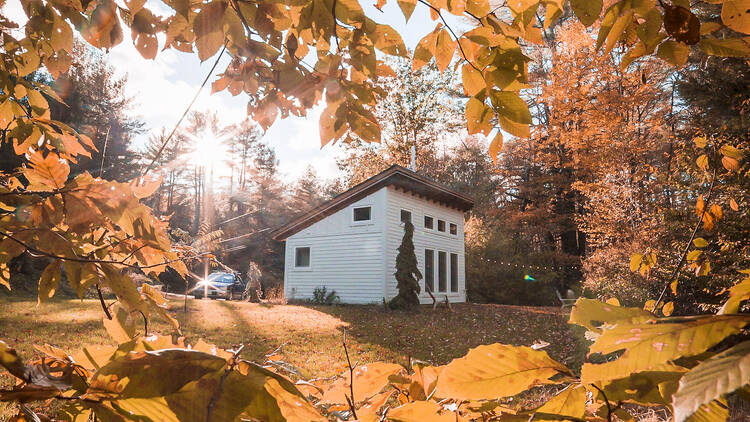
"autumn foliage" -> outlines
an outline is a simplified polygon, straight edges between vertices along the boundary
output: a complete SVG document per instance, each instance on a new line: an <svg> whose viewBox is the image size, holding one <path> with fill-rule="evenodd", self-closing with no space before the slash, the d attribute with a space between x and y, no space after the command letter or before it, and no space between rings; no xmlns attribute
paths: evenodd
<svg viewBox="0 0 750 422"><path fill-rule="evenodd" d="M661 294L642 309L580 298L571 314L571 322L586 327L591 344L587 361L578 375L539 349L498 344L481 346L442 367L380 363L356 366L335 381L292 381L269 368L240 359L241 349L224 352L202 342L187 345L177 337L135 337L132 320L156 312L173 322L163 297L146 283L139 291L125 270L132 269L156 276L168 267L185 275L185 261L209 254L194 247L176 248L166 234L167 220L158 218L140 201L154 193L159 181L145 174L127 183L103 180L85 172L71 176L70 165L96 148L90 139L61 122L50 120L49 101L63 101L51 87L28 76L43 68L55 79L72 64L74 30L95 48L110 49L123 42L123 25L128 25L133 43L145 59L154 58L162 47L197 54L202 62L225 50L233 60L212 85L213 90L248 95L248 114L265 129L280 117L303 116L315 105L326 104L319 123L322 146L352 134L368 143L380 140L382 131L372 108L386 93L377 84L377 78L395 74L382 56L408 56L401 34L368 16L357 0L214 0L207 2L166 1L170 14L158 17L143 1L79 0L21 0L27 20L21 28L0 14L0 128L3 142L24 158L22 166L0 177L0 284L10 287L10 261L23 253L49 261L39 280L39 302L52 298L64 279L81 296L88 287L109 288L119 299L116 310L102 303L109 332L120 344L117 348L85 347L80 351L64 351L41 345L44 359L27 363L7 344L0 342L0 364L19 381L13 389L0 391L0 399L20 403L18 420L38 418L26 402L42 400L62 401L61 419L84 421L91 412L100 420L319 420L336 417L353 420L530 420L597 420L628 419L626 404L668 407L677 420L724 420L728 417L727 399L748 391L747 342L732 343L729 337L741 333L750 319L740 308L750 296L750 278L732 287L718 314L673 317L668 294L680 288L667 277ZM489 154L495 159L503 144L503 132L522 139L531 136L532 113L519 91L530 86L525 45L544 42L545 33L571 13L586 28L598 22L594 50L606 52L623 47L620 68L655 57L677 67L686 63L692 48L720 57L750 57L750 8L745 0L721 1L720 20L700 19L689 2L617 0L604 5L601 0L511 0L499 12L486 0L398 0L398 4L407 20L418 5L436 21L434 29L420 40L411 58L415 70L433 61L441 72L454 62L462 74L467 131L490 136ZM722 222L724 210L712 194L718 176L744 176L745 151L722 139L695 138L698 165L711 187L694 200L697 223L674 271L676 275L685 263L696 273L708 274L710 268L697 229L714 230ZM536 408L514 407L509 399L538 386L558 386L557 395ZM576 132L598 129L564 117L567 127L550 129L548 136L576 137ZM631 270L647 274L659 265L648 250L632 257ZM447 24L444 13L469 19L473 28L459 36ZM647 157L652 137L642 136L643 148L628 159ZM622 171L645 171L616 160L606 159ZM558 116L577 117L563 106L551 111ZM632 94L646 101L651 93L634 88ZM582 181L581 190L600 188ZM602 96L612 108L622 105ZM599 64L589 61L594 76ZM659 109L647 117L658 120Z"/></svg>

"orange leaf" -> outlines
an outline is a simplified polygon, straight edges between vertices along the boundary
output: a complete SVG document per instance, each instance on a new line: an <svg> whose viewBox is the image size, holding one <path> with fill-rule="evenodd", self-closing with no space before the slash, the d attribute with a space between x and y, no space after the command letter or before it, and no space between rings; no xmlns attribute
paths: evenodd
<svg viewBox="0 0 750 422"><path fill-rule="evenodd" d="M30 183L29 190L36 191L50 191L62 188L66 181L70 171L68 163L53 152L48 153L44 158L40 152L36 151L30 154L29 159L30 167L23 170L24 175Z"/></svg>

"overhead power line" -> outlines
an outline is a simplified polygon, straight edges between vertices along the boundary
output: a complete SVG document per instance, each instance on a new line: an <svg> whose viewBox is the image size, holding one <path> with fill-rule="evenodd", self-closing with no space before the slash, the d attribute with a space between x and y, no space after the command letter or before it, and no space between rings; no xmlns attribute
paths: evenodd
<svg viewBox="0 0 750 422"><path fill-rule="evenodd" d="M160 157L163 151L194 104L202 90L208 81L219 62L226 49L226 45L224 45L218 55L215 61L192 100L168 136L162 144L154 157L143 173L141 177L145 177Z"/></svg>

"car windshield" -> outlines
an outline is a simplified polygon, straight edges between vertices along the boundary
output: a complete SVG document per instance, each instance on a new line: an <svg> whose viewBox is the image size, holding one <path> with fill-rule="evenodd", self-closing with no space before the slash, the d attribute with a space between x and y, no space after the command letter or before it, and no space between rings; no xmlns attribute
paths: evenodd
<svg viewBox="0 0 750 422"><path fill-rule="evenodd" d="M233 284L235 279L233 274L219 272L221 273L212 273L207 277L207 281L217 284Z"/></svg>

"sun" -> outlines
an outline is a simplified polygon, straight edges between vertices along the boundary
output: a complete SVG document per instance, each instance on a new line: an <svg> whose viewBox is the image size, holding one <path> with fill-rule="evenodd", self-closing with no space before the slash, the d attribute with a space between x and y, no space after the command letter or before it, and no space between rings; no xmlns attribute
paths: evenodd
<svg viewBox="0 0 750 422"><path fill-rule="evenodd" d="M196 166L203 166L207 168L218 169L224 166L226 161L229 157L226 145L224 141L225 136L218 134L211 130L206 130L197 135L188 135L192 144L193 149L190 155L190 161Z"/></svg>

